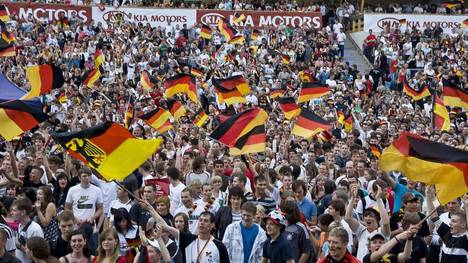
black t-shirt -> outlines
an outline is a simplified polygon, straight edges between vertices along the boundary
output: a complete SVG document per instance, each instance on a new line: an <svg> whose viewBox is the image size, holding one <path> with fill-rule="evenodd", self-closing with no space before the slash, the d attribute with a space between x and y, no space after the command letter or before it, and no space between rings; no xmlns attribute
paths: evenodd
<svg viewBox="0 0 468 263"><path fill-rule="evenodd" d="M294 259L292 248L288 241L281 235L276 239L272 243L270 238L264 243L263 250L263 257L268 258L270 263L281 263L286 262L291 259Z"/></svg>
<svg viewBox="0 0 468 263"><path fill-rule="evenodd" d="M148 221L151 216L150 212L146 210L141 208L141 206L137 203L132 206L129 213L130 213L130 219L135 222L139 225L146 231L146 226Z"/></svg>
<svg viewBox="0 0 468 263"><path fill-rule="evenodd" d="M398 256L394 254L385 254L384 256L377 261L377 263L398 263ZM371 263L371 262L370 258L371 254L367 254L363 259L363 263Z"/></svg>
<svg viewBox="0 0 468 263"><path fill-rule="evenodd" d="M2 256L0 256L0 263L21 263L21 260L20 260L16 257L7 252L4 252L6 253Z"/></svg>
<svg viewBox="0 0 468 263"><path fill-rule="evenodd" d="M397 230L400 226L401 219L403 218L404 214L404 212L400 211L401 212L397 212L393 213L390 219L390 225L391 231L393 231ZM418 236L423 238L431 234L427 221L424 221L421 226L417 233ZM425 214L419 213L418 214L421 219L421 220L425 218Z"/></svg>
<svg viewBox="0 0 468 263"><path fill-rule="evenodd" d="M406 262L407 263L419 263L420 259L425 258L427 257L428 253L428 249L426 244L424 240L417 235L413 238L413 243L411 256L410 257ZM392 254L396 254L396 255L404 251L405 242L401 241L391 249L390 253Z"/></svg>
<svg viewBox="0 0 468 263"><path fill-rule="evenodd" d="M50 246L52 255L58 259L61 257L66 256L69 252L69 241L64 241L60 234L56 241L52 244Z"/></svg>

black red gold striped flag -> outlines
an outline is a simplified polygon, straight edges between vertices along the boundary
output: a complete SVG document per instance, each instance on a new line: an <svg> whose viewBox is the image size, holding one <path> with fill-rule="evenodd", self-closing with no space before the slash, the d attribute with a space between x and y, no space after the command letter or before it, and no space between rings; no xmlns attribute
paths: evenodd
<svg viewBox="0 0 468 263"><path fill-rule="evenodd" d="M291 132L292 134L306 138L310 138L322 131L328 131L331 127L330 123L324 120L312 112L302 107L300 115L297 118L294 126Z"/></svg>
<svg viewBox="0 0 468 263"><path fill-rule="evenodd" d="M42 112L43 104L38 100L12 100L0 103L0 135L8 141L9 141L29 130L33 129L40 123L46 121L49 117L48 115Z"/></svg>
<svg viewBox="0 0 468 263"><path fill-rule="evenodd" d="M382 152L381 148L377 145L370 145L370 149L372 153L376 158L380 158Z"/></svg>
<svg viewBox="0 0 468 263"><path fill-rule="evenodd" d="M244 14L240 14L239 12L235 12L233 22L237 24L241 23L241 22L245 21L246 17Z"/></svg>
<svg viewBox="0 0 468 263"><path fill-rule="evenodd" d="M180 118L186 114L186 109L179 101L175 100L168 100L166 104L169 111L176 121L179 121Z"/></svg>
<svg viewBox="0 0 468 263"><path fill-rule="evenodd" d="M313 99L318 98L325 95L330 93L330 89L328 85L324 84L317 83L303 82L301 88L300 94L298 99L299 103L307 102Z"/></svg>
<svg viewBox="0 0 468 263"><path fill-rule="evenodd" d="M279 105L285 116L285 118L289 120L299 115L301 111L301 109L296 103L294 98L292 97L283 97L278 99Z"/></svg>
<svg viewBox="0 0 468 263"><path fill-rule="evenodd" d="M0 21L7 22L11 19L10 18L8 14L7 7L6 9L5 5L0 5Z"/></svg>
<svg viewBox="0 0 468 263"><path fill-rule="evenodd" d="M16 42L16 39L13 33L9 32L5 30L3 30L1 37L2 35L2 41L7 44L12 44L10 43Z"/></svg>
<svg viewBox="0 0 468 263"><path fill-rule="evenodd" d="M403 92L407 95L411 97L414 101L417 101L429 96L431 96L431 94L427 86L424 86L422 90L420 91L418 91L414 89L406 82L404 82L403 88Z"/></svg>
<svg viewBox="0 0 468 263"><path fill-rule="evenodd" d="M53 89L57 89L63 86L64 82L64 78L62 70L58 67L54 65L48 64L41 65L37 65L28 67L26 73L27 78L30 84L30 91L20 99L29 99L45 94L50 93Z"/></svg>
<svg viewBox="0 0 468 263"><path fill-rule="evenodd" d="M449 131L451 126L451 124L449 114L446 107L441 99L436 95L434 95L434 99L432 113L432 120L433 128L436 129L444 131Z"/></svg>
<svg viewBox="0 0 468 263"><path fill-rule="evenodd" d="M303 82L315 82L316 80L313 76L312 74L307 71L301 70L298 74L299 79Z"/></svg>
<svg viewBox="0 0 468 263"><path fill-rule="evenodd" d="M135 112L134 106L133 105L132 98L130 98L129 102L128 102L126 110L124 116L124 126L125 128L129 128L132 124L134 118Z"/></svg>
<svg viewBox="0 0 468 263"><path fill-rule="evenodd" d="M95 83L101 78L101 70L95 67L85 73L83 77L83 84L89 88L90 88L94 87Z"/></svg>
<svg viewBox="0 0 468 263"><path fill-rule="evenodd" d="M205 39L206 39L210 40L212 37L212 30L210 26L203 24L201 29L200 36L201 37Z"/></svg>
<svg viewBox="0 0 468 263"><path fill-rule="evenodd" d="M395 171L400 171L409 179L415 181L424 183L428 185L435 185L436 193L440 203L443 205L468 192L468 152L440 143L428 140L414 134L408 133L404 133L386 149L382 153L379 163L380 168L386 172Z"/></svg>
<svg viewBox="0 0 468 263"><path fill-rule="evenodd" d="M147 140L135 138L127 129L113 122L106 122L99 125L79 131L60 133L52 133L52 138L68 151L70 155L77 159L82 161L92 168L108 181L117 180L123 180L156 152L163 139L149 139Z"/></svg>
<svg viewBox="0 0 468 263"><path fill-rule="evenodd" d="M157 82L156 81L148 72L149 71L143 70L141 73L140 78L140 82L142 87L146 90L150 90L155 86Z"/></svg>
<svg viewBox="0 0 468 263"><path fill-rule="evenodd" d="M287 65L290 63L290 56L285 54L281 54L282 62Z"/></svg>
<svg viewBox="0 0 468 263"><path fill-rule="evenodd" d="M235 30L225 18L221 18L218 22L218 28L219 32L223 35L227 42L228 42L238 33L237 30Z"/></svg>
<svg viewBox="0 0 468 263"><path fill-rule="evenodd" d="M322 143L330 142L333 137L330 133L331 132L325 131L323 131L321 132L316 135L319 141Z"/></svg>
<svg viewBox="0 0 468 263"><path fill-rule="evenodd" d="M16 53L15 46L12 44L6 46L0 47L0 57L11 57L16 56Z"/></svg>
<svg viewBox="0 0 468 263"><path fill-rule="evenodd" d="M286 92L286 90L284 89L273 89L275 90L271 90L269 96L272 100L273 99L284 96L284 95Z"/></svg>
<svg viewBox="0 0 468 263"><path fill-rule="evenodd" d="M172 124L170 123L170 119L171 115L170 112L162 108L158 108L160 109L155 109L145 114L139 116L139 118L146 122L149 125L160 133L163 133L173 128Z"/></svg>
<svg viewBox="0 0 468 263"><path fill-rule="evenodd" d="M187 74L181 73L165 80L165 91L164 95L166 98L170 98L177 94L182 93L186 94L189 99L196 103L198 103L196 84L195 78L192 76Z"/></svg>
<svg viewBox="0 0 468 263"><path fill-rule="evenodd" d="M213 80L217 83L217 85L229 90L236 89L243 95L246 95L251 92L248 82L243 76L239 75L235 76L234 76L224 79L217 79Z"/></svg>
<svg viewBox="0 0 468 263"><path fill-rule="evenodd" d="M213 79L213 84L217 93L219 103L226 103L227 105L231 105L237 103L245 103L247 102L244 96L250 92L250 88L246 79L241 76L235 76L225 79Z"/></svg>
<svg viewBox="0 0 468 263"><path fill-rule="evenodd" d="M249 132L237 140L234 146L229 149L230 155L240 155L259 152L264 152L266 147L266 140L265 125L260 125L255 127Z"/></svg>
<svg viewBox="0 0 468 263"><path fill-rule="evenodd" d="M468 18L464 20L461 25L461 28L465 29L468 28Z"/></svg>
<svg viewBox="0 0 468 263"><path fill-rule="evenodd" d="M256 29L255 29L252 31L251 38L253 41L257 41L260 34L260 31Z"/></svg>
<svg viewBox="0 0 468 263"><path fill-rule="evenodd" d="M337 122L342 125L344 131L348 133L352 131L353 125L353 118L351 114L345 114L341 111L337 111L337 115L338 119Z"/></svg>
<svg viewBox="0 0 468 263"><path fill-rule="evenodd" d="M251 130L260 125L264 125L268 117L268 115L263 109L259 108L253 108L243 112L233 115L223 122L211 133L210 137L230 147L234 147L238 139L250 132Z"/></svg>
<svg viewBox="0 0 468 263"><path fill-rule="evenodd" d="M103 53L101 49L102 48L97 47L94 56L95 62L95 66L96 68L100 68L104 63L105 62L105 58Z"/></svg>
<svg viewBox="0 0 468 263"><path fill-rule="evenodd" d="M193 123L198 127L203 127L205 123L209 120L209 116L207 115L203 109L200 109L196 114L194 117L194 119Z"/></svg>
<svg viewBox="0 0 468 263"><path fill-rule="evenodd" d="M197 78L202 78L204 74L202 69L197 67L192 67L190 70L191 75L195 76Z"/></svg>
<svg viewBox="0 0 468 263"><path fill-rule="evenodd" d="M455 84L449 82L445 80L443 80L443 101L445 105L452 107L460 107L464 109L468 109L468 92L467 92L463 90Z"/></svg>
<svg viewBox="0 0 468 263"><path fill-rule="evenodd" d="M233 44L231 45L238 44L243 44L245 41L245 39L243 35L238 35L234 36L230 41L229 39L229 44Z"/></svg>

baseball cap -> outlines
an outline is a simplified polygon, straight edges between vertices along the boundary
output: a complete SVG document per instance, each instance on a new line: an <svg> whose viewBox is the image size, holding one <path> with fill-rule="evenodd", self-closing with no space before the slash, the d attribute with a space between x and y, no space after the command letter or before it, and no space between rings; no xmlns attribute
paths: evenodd
<svg viewBox="0 0 468 263"><path fill-rule="evenodd" d="M277 210L272 210L265 218L265 220L269 219L273 222L278 225L286 225L286 221L284 216L283 213Z"/></svg>
<svg viewBox="0 0 468 263"><path fill-rule="evenodd" d="M148 240L148 245L149 245L155 248L160 251L160 248L157 240Z"/></svg>
<svg viewBox="0 0 468 263"><path fill-rule="evenodd" d="M419 200L418 197L416 197L412 192L409 192L405 193L402 197L403 203L407 203L411 201L418 200Z"/></svg>
<svg viewBox="0 0 468 263"><path fill-rule="evenodd" d="M369 235L369 240L373 240L377 238L381 238L381 239L385 240L385 239L384 235L380 232L379 231L375 231Z"/></svg>

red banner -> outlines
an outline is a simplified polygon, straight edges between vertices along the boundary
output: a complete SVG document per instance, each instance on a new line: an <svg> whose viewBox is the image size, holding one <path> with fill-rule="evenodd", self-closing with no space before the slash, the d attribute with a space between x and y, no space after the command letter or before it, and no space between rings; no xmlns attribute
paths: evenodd
<svg viewBox="0 0 468 263"><path fill-rule="evenodd" d="M162 178L160 179L151 179L145 180L145 184L148 185L154 185L156 189L156 193L155 194L157 198L161 197L162 196L168 196L170 191L169 183L170 183L168 178Z"/></svg>
<svg viewBox="0 0 468 263"><path fill-rule="evenodd" d="M317 29L322 28L322 17L320 12L292 12L270 11L238 11L241 16L245 15L246 19L238 25L241 26L246 26L254 28L275 27L282 25L289 27L304 26L311 27ZM197 10L197 22L212 26L216 26L220 18L226 18L230 20L232 25L236 25L233 20L234 13L237 11L211 10Z"/></svg>
<svg viewBox="0 0 468 263"><path fill-rule="evenodd" d="M9 14L15 16L21 20L25 20L30 17L44 22L48 22L60 19L60 14L64 14L68 19L74 15L85 22L91 21L92 17L92 10L91 6L82 6L64 5L60 5L28 3L19 3L3 2L2 4L6 6Z"/></svg>

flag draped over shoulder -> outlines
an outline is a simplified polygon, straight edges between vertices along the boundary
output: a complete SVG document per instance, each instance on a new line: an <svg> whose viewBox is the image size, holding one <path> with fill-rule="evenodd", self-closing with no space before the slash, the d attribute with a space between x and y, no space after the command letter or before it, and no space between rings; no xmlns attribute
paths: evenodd
<svg viewBox="0 0 468 263"><path fill-rule="evenodd" d="M313 99L318 98L327 94L330 93L330 89L328 85L324 84L317 83L304 82L302 85L299 97L299 103L307 102Z"/></svg>
<svg viewBox="0 0 468 263"><path fill-rule="evenodd" d="M170 112L162 108L160 108L151 111L147 113L140 116L138 117L143 120L149 125L155 129L160 133L163 133L173 128L172 124L171 124L169 119L171 116Z"/></svg>
<svg viewBox="0 0 468 263"><path fill-rule="evenodd" d="M258 152L264 152L266 147L266 140L265 125L260 125L255 127L249 132L237 140L234 146L229 149L229 153L232 155L239 155Z"/></svg>
<svg viewBox="0 0 468 263"><path fill-rule="evenodd" d="M8 141L9 141L18 136L31 129L35 128L40 123L45 121L50 117L42 111L43 104L38 100L11 100L0 103L0 135Z"/></svg>
<svg viewBox="0 0 468 263"><path fill-rule="evenodd" d="M387 172L394 171L400 171L408 178L414 181L421 182L430 185L435 185L437 197L442 205L443 205L468 192L468 152L436 142L425 139L417 135L409 133L404 133L396 140L382 153L379 164L381 169Z"/></svg>
<svg viewBox="0 0 468 263"><path fill-rule="evenodd" d="M283 97L278 99L279 106L284 113L286 119L290 120L291 119L298 116L300 114L301 110L301 109L296 103L293 97Z"/></svg>
<svg viewBox="0 0 468 263"><path fill-rule="evenodd" d="M31 87L30 91L21 98L24 99L30 99L51 92L51 90L56 89L62 87L64 83L64 79L62 70L58 66L47 64L42 65L38 65L29 67L27 69L26 75Z"/></svg>
<svg viewBox="0 0 468 263"><path fill-rule="evenodd" d="M211 133L210 137L230 147L234 147L238 139L247 134L256 127L260 125L264 125L268 117L268 115L263 109L259 108L253 108L243 112L233 115L223 122Z"/></svg>
<svg viewBox="0 0 468 263"><path fill-rule="evenodd" d="M461 89L455 84L449 82L445 80L443 80L443 101L445 105L452 107L461 107L465 109L465 110L468 109L468 92L464 91Z"/></svg>
<svg viewBox="0 0 468 263"><path fill-rule="evenodd" d="M186 73L181 73L165 80L165 90L164 97L170 98L179 93L185 93L189 99L198 104L198 99L197 94L195 78L191 75L185 74Z"/></svg>
<svg viewBox="0 0 468 263"><path fill-rule="evenodd" d="M321 118L312 112L302 107L300 115L297 118L294 126L291 132L292 134L306 138L310 138L322 131L328 131L331 127L330 123Z"/></svg>
<svg viewBox="0 0 468 263"><path fill-rule="evenodd" d="M52 133L52 138L68 151L73 157L84 162L90 167L94 169L108 181L115 180L123 180L136 169L152 155L157 151L163 139L153 139L145 140L136 138L125 128L113 122L106 122L99 125L79 131L63 133Z"/></svg>
<svg viewBox="0 0 468 263"><path fill-rule="evenodd" d="M403 86L403 92L407 95L411 97L414 101L417 101L429 96L431 96L431 94L427 86L423 86L425 87L420 91L417 91L410 86L406 81Z"/></svg>
<svg viewBox="0 0 468 263"><path fill-rule="evenodd" d="M442 100L436 95L434 95L434 99L432 111L432 115L433 119L432 120L433 126L434 128L439 130L448 131L450 130L451 124L449 114Z"/></svg>

